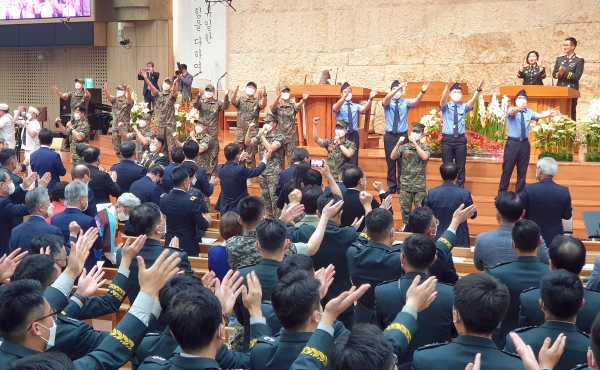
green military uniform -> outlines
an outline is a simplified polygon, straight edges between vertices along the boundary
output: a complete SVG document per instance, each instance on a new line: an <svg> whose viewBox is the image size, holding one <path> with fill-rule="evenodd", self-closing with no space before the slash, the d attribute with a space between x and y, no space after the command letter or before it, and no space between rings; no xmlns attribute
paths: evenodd
<svg viewBox="0 0 600 370"><path fill-rule="evenodd" d="M343 164L350 163L350 158L346 157L340 148L341 145L345 146L348 150L352 150L356 154L356 144L345 138L334 139L336 140L324 139L323 142L322 147L326 149L328 154L327 157L327 163L330 169L332 176L337 179L340 173L340 168ZM348 122L344 120L338 120L336 123L336 127L347 128Z"/></svg>
<svg viewBox="0 0 600 370"><path fill-rule="evenodd" d="M523 80L523 85L543 85L543 81L546 77L546 69L535 64L536 65L528 65L522 68L524 69L519 71L517 77Z"/></svg>
<svg viewBox="0 0 600 370"><path fill-rule="evenodd" d="M141 161L145 151L149 150L149 145L144 145L135 132L128 132L127 135L128 139L133 141L134 140L136 144L136 157L138 161ZM142 128L143 127L138 127L138 130L142 136L146 138L149 142L154 134L156 134L152 130L149 125L151 120L150 114L144 114L140 117L147 122L146 126Z"/></svg>
<svg viewBox="0 0 600 370"><path fill-rule="evenodd" d="M212 175L216 174L216 169L220 147L218 138L219 116L219 111L224 111L228 109L230 105L229 97L227 94L222 102L212 98L211 99L203 98L199 95L197 95L193 103L194 108L198 110L199 116L205 120L208 133L213 139L213 145L210 151L210 165L205 170ZM213 85L210 84L205 87L205 91L210 91L214 93L215 89Z"/></svg>
<svg viewBox="0 0 600 370"><path fill-rule="evenodd" d="M57 330L55 345L48 351L57 352L61 352L68 356L73 361L83 357L97 348L104 339L108 336L108 332L94 330L93 326L84 322L60 314L56 320Z"/></svg>
<svg viewBox="0 0 600 370"><path fill-rule="evenodd" d="M518 326L540 326L545 322L544 314L541 310L539 305L540 293L540 288L531 288L523 291L520 295L520 309ZM588 289L584 289L584 296L585 304L582 309L578 312L577 316L576 325L580 331L588 333L599 311L600 303L600 291Z"/></svg>
<svg viewBox="0 0 600 370"><path fill-rule="evenodd" d="M129 131L130 114L133 104L130 104L127 98L127 93L120 98L115 96L112 105L113 124L112 127L112 143L116 154L121 161L123 158L120 152L120 145L122 140L118 124L122 122L126 131ZM116 88L121 91L126 91L126 85L122 84Z"/></svg>
<svg viewBox="0 0 600 370"><path fill-rule="evenodd" d="M158 152L158 153L151 154L148 159L148 160L143 163L143 166L148 169L156 165L160 165L165 166L169 164L169 160L167 156L163 153L162 152Z"/></svg>
<svg viewBox="0 0 600 370"><path fill-rule="evenodd" d="M590 344L590 340L589 336L578 329L575 324L568 322L550 320L538 327L527 327L514 330L528 346L531 346L534 354L538 354L546 338L550 337L553 343L560 334L564 334L567 338L564 351L565 355L560 357L559 363L555 365L554 369L561 370L572 369L580 364L587 362L587 350ZM512 353L516 353L516 348L510 336L507 336L505 350Z"/></svg>
<svg viewBox="0 0 600 370"><path fill-rule="evenodd" d="M284 104L280 101L278 105L275 109L271 109L273 115L277 117L278 123L278 131L283 134L286 140L286 143L283 147L285 152L285 156L288 161L290 167L293 163L292 154L297 147L296 144L298 140L296 129L296 116L298 112L294 103L290 101L288 104ZM289 87L283 84L280 88L280 92L290 91Z"/></svg>
<svg viewBox="0 0 600 370"><path fill-rule="evenodd" d="M401 144L398 150L398 158L400 158L402 163L402 172L400 178L401 187L400 196L400 202L402 217L405 226L408 222L408 217L412 209L412 205L417 208L422 206L426 195L427 186L426 181L426 166L428 161L423 161L419 155L415 147L411 143ZM421 123L413 123L413 132L423 132L424 127ZM430 146L419 142L418 144L421 149L430 156L431 152Z"/></svg>
<svg viewBox="0 0 600 370"><path fill-rule="evenodd" d="M70 149L72 161L73 164L77 164L80 160L80 158L76 152L76 148L77 144L82 143L89 143L90 126L85 116L82 116L80 120L76 121L72 120L72 128L65 128L70 141ZM77 131L83 138L83 141L78 141L72 133L73 130Z"/></svg>
<svg viewBox="0 0 600 370"><path fill-rule="evenodd" d="M566 86L579 91L579 81L582 76L584 69L584 59L574 53L570 58L566 56L566 54L557 57L552 75L557 81L557 86ZM571 117L574 121L576 117L577 98L572 99ZM564 73L561 77L558 71L560 66L566 67Z"/></svg>
<svg viewBox="0 0 600 370"><path fill-rule="evenodd" d="M156 134L165 140L165 144L162 150L165 153L170 157L171 150L176 147L173 136L176 131L175 105L176 99L171 92L166 93L157 90L155 94L155 115L154 122L157 128Z"/></svg>
<svg viewBox="0 0 600 370"><path fill-rule="evenodd" d="M81 105L87 106L90 98L86 98L85 89L82 89L80 93L75 90L69 92L65 94L66 96L63 100L70 100L70 107L71 111L70 120L73 121L73 115L76 109ZM83 85L83 79L76 79L76 83L78 80Z"/></svg>
<svg viewBox="0 0 600 370"><path fill-rule="evenodd" d="M203 132L196 140L201 148L206 148L206 151L199 153L195 160L196 164L206 170L208 176L212 176L217 174L209 171L214 170L211 166L211 163L215 141L211 135L207 132Z"/></svg>
<svg viewBox="0 0 600 370"><path fill-rule="evenodd" d="M247 158L248 167L252 168L256 167L256 159L255 157L257 150L255 146L246 146L244 142L247 131L250 124L254 122L255 126L251 131L251 136L256 136L258 133L258 120L261 108L261 100L253 97L252 98L244 97L238 97L236 103L232 105L238 110L235 141L240 147L240 148L248 153L248 160Z"/></svg>

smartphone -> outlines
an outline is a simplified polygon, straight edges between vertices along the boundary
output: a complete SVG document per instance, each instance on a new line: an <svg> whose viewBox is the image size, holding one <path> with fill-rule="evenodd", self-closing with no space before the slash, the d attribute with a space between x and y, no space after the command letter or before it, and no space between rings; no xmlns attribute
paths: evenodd
<svg viewBox="0 0 600 370"><path fill-rule="evenodd" d="M324 160L316 159L311 159L310 164L312 167L316 167L323 168L324 166Z"/></svg>

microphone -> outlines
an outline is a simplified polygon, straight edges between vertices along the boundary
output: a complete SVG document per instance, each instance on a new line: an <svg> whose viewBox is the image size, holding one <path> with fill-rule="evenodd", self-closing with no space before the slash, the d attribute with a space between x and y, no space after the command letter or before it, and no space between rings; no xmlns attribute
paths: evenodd
<svg viewBox="0 0 600 370"><path fill-rule="evenodd" d="M338 69L340 68L336 68L336 73L334 83L335 86L337 83L337 79Z"/></svg>
<svg viewBox="0 0 600 370"><path fill-rule="evenodd" d="M304 83L305 85L306 83L307 77L310 72L308 72L305 74Z"/></svg>
<svg viewBox="0 0 600 370"><path fill-rule="evenodd" d="M218 92L219 84L221 80L221 79L225 77L225 74L226 76L228 72L225 72L218 80L216 85L218 86L216 86L217 92L217 100L218 98Z"/></svg>

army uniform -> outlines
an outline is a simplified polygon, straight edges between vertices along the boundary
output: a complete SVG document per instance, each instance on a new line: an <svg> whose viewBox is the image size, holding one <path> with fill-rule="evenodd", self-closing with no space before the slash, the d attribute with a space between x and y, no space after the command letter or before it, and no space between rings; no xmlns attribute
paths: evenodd
<svg viewBox="0 0 600 370"><path fill-rule="evenodd" d="M532 348L534 354L538 354L547 337L551 338L552 344L560 334L564 334L567 338L564 350L564 356L561 356L559 362L555 365L554 369L559 370L568 370L572 369L580 364L587 362L587 350L590 343L589 335L582 332L573 323L562 321L550 320L538 327L527 327L514 330L528 346ZM516 353L516 348L510 336L507 336L505 350L512 353Z"/></svg>
<svg viewBox="0 0 600 370"><path fill-rule="evenodd" d="M288 104L279 103L275 110L271 109L273 115L277 116L278 124L278 131L284 135L286 143L282 148L285 152L285 156L287 159L289 166L293 165L292 154L297 147L296 144L298 140L296 129L296 116L298 112L295 104L290 101ZM288 86L284 85L280 87L280 91L289 90Z"/></svg>
<svg viewBox="0 0 600 370"><path fill-rule="evenodd" d="M99 331L95 331L92 325L61 314L57 316L56 325L57 325L55 345L48 351L55 352L61 352L68 356L73 361L83 357L97 348L104 339L108 336L109 332Z"/></svg>
<svg viewBox="0 0 600 370"><path fill-rule="evenodd" d="M123 158L120 152L120 145L122 141L120 130L118 124L122 122L125 127L125 131L129 131L130 114L133 104L128 103L127 94L124 94L121 98L115 97L112 103L113 126L112 129L112 143L116 154L121 161ZM126 87L123 84L118 87L119 90L125 90Z"/></svg>
<svg viewBox="0 0 600 370"><path fill-rule="evenodd" d="M226 93L224 100L222 102L215 99L209 99L211 100L204 99L199 95L195 97L193 104L194 108L198 110L199 116L205 120L208 133L213 139L213 145L210 151L209 158L210 156L210 165L205 169L212 175L216 175L216 167L218 163L218 157L220 149L218 137L219 119L219 111L224 111L228 109L230 105L229 97ZM213 85L207 85L205 89L214 92L215 90Z"/></svg>
<svg viewBox="0 0 600 370"><path fill-rule="evenodd" d="M426 181L426 171L427 161L423 161L419 155L415 147L413 147L411 143L401 144L398 150L398 157L401 158L402 164L401 166L402 170L400 178L400 204L403 222L406 226L413 204L417 208L422 206L426 195L427 186ZM418 142L418 144L423 151L431 156L431 150L429 145Z"/></svg>
<svg viewBox="0 0 600 370"><path fill-rule="evenodd" d="M158 153L151 154L148 159L148 160L143 163L143 166L148 169L156 165L160 165L165 166L169 164L169 160L167 156L163 153L162 152L158 152Z"/></svg>
<svg viewBox="0 0 600 370"><path fill-rule="evenodd" d="M71 120L73 129L65 128L67 135L70 141L70 150L72 162L74 164L78 163L80 159L76 152L76 148L77 144L82 143L89 143L90 126L85 116L84 116L78 121ZM77 140L72 133L72 129L73 130L77 131L83 138L82 142Z"/></svg>
<svg viewBox="0 0 600 370"><path fill-rule="evenodd" d="M237 119L237 123L235 141L240 147L240 148L248 153L247 163L249 168L253 168L256 167L256 157L257 148L254 146L245 146L245 138L248 128L251 123L255 123L255 127L250 132L251 136L256 136L258 133L258 120L261 108L261 100L256 98L238 97L236 103L232 105L238 110Z"/></svg>
<svg viewBox="0 0 600 370"><path fill-rule="evenodd" d="M144 153L149 150L149 146L144 145L135 132L127 133L128 139L135 140L136 146L136 157L138 161L141 161ZM139 129L140 134L144 137L149 141L155 135L154 131L147 126L146 127Z"/></svg>
<svg viewBox="0 0 600 370"><path fill-rule="evenodd" d="M70 116L70 120L74 122L73 115L77 108L81 105L87 106L90 99L86 97L85 90L84 88L79 94L76 90L66 93L66 96L64 100L70 100L70 107L71 111ZM80 80L83 81L83 79Z"/></svg>
<svg viewBox="0 0 600 370"><path fill-rule="evenodd" d="M348 150L352 150L355 154L357 152L355 143L349 140L345 139L343 141L339 141L327 139L324 139L323 142L322 147L326 149L328 153L327 159L327 163L330 168L331 173L334 178L338 178L340 173L340 168L343 164L350 163L351 158L346 157L340 148L340 145L344 145ZM335 126L340 126L346 128L348 124L344 121L337 121Z"/></svg>
<svg viewBox="0 0 600 370"><path fill-rule="evenodd" d="M528 65L523 67L523 71L519 70L517 77L523 80L523 85L544 85L542 80L546 78L546 72L545 68L541 67L537 65Z"/></svg>
<svg viewBox="0 0 600 370"><path fill-rule="evenodd" d="M195 138L200 147L204 147L208 149L200 154L195 158L195 163L200 167L204 168L209 176L215 175L217 173L209 171L214 170L214 169L211 165L212 156L215 145L215 141L209 132L205 132L200 135L202 136Z"/></svg>
<svg viewBox="0 0 600 370"><path fill-rule="evenodd" d="M154 122L157 128L156 134L165 140L165 144L162 150L165 153L170 157L171 150L176 147L175 142L173 137L173 133L176 133L176 127L175 106L176 99L170 92L165 94L163 91L156 91L155 98L155 115Z"/></svg>
<svg viewBox="0 0 600 370"><path fill-rule="evenodd" d="M570 58L566 56L566 54L557 57L552 75L557 81L557 86L566 86L579 91L579 82L584 70L584 59L574 53ZM575 121L576 117L577 98L572 98L571 117ZM560 77L558 70L560 66L565 66L565 73Z"/></svg>

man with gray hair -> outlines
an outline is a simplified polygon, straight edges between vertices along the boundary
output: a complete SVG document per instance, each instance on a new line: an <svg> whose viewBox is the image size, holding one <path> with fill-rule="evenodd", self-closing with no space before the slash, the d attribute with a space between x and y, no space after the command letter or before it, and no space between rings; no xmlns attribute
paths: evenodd
<svg viewBox="0 0 600 370"><path fill-rule="evenodd" d="M531 220L538 224L540 228L542 237L547 244L550 244L557 235L564 235L562 220L567 220L572 218L573 213L570 193L567 187L556 184L553 180L558 168L557 162L553 158L547 157L539 159L536 166L536 177L537 183L526 185L520 195L524 205L525 213L524 218Z"/></svg>
<svg viewBox="0 0 600 370"><path fill-rule="evenodd" d="M48 217L48 209L51 203L46 187L38 187L26 193L25 198L25 204L30 214L30 218L25 222L16 227L12 230L8 248L11 252L21 247L22 251L29 251L31 254L30 244L33 239L46 234L53 234L62 237L63 235L60 229L56 226L50 225L45 222L45 218Z"/></svg>
<svg viewBox="0 0 600 370"><path fill-rule="evenodd" d="M86 184L77 180L69 184L65 188L65 199L67 203L67 208L62 212L52 217L51 224L57 227L61 230L65 244L69 243L70 238L78 238L78 230L70 227L72 222L76 223L84 233L89 229L97 226L95 219L87 214L83 213L88 207L89 200L88 197L88 188ZM99 235L93 245L93 249L86 260L85 267L88 272L102 257L103 237Z"/></svg>

